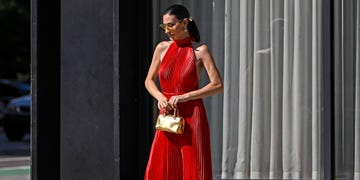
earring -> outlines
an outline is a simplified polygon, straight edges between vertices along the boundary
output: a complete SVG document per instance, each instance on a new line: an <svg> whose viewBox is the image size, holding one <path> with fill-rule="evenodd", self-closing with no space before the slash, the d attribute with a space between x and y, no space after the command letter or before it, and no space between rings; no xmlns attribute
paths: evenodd
<svg viewBox="0 0 360 180"><path fill-rule="evenodd" d="M187 32L188 32L187 28L186 27L184 31Z"/></svg>

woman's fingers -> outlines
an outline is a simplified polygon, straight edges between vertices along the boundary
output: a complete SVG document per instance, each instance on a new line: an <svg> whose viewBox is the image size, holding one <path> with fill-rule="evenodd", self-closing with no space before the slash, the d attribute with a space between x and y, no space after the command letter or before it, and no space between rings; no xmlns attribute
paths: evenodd
<svg viewBox="0 0 360 180"><path fill-rule="evenodd" d="M165 99L158 102L158 107L159 109L170 110L172 108L177 108L177 104L184 101L184 97L181 95L177 95L179 96L172 96L169 100Z"/></svg>
<svg viewBox="0 0 360 180"><path fill-rule="evenodd" d="M167 100L168 99L164 99L160 101L158 101L158 108L160 109L167 110L169 106L169 104Z"/></svg>
<svg viewBox="0 0 360 180"><path fill-rule="evenodd" d="M177 106L177 102L178 104L179 98L176 96L172 96L169 101L169 103L172 108L176 108Z"/></svg>
<svg viewBox="0 0 360 180"><path fill-rule="evenodd" d="M162 103L162 107L165 108L168 104L169 103L165 100L163 100Z"/></svg>
<svg viewBox="0 0 360 180"><path fill-rule="evenodd" d="M165 108L167 104L166 100L160 100L162 101L158 101L158 108L160 109L164 109Z"/></svg>

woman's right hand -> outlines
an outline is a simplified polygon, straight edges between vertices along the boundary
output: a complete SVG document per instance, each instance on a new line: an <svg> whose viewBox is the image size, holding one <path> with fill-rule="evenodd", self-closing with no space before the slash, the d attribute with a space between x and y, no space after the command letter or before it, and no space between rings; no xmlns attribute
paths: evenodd
<svg viewBox="0 0 360 180"><path fill-rule="evenodd" d="M161 110L168 110L170 106L168 102L168 99L166 98L160 98L162 99L158 100L158 109Z"/></svg>

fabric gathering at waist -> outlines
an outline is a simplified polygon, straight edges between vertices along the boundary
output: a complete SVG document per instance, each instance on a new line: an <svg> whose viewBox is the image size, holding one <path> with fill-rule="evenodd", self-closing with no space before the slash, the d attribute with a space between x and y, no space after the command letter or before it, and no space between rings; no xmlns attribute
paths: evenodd
<svg viewBox="0 0 360 180"><path fill-rule="evenodd" d="M163 94L164 95L168 98L172 96L181 95L186 93L188 92L162 92ZM199 100L201 100L200 98Z"/></svg>
<svg viewBox="0 0 360 180"><path fill-rule="evenodd" d="M187 92L162 92L165 96L169 96L180 95L185 93Z"/></svg>

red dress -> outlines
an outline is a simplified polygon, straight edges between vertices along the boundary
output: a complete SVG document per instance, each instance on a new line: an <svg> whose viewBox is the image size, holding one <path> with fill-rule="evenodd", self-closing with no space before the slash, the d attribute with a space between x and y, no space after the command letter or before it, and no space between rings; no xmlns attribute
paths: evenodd
<svg viewBox="0 0 360 180"><path fill-rule="evenodd" d="M179 113L185 120L185 129L184 133L180 135L157 130L153 142L145 174L145 180L208 180L212 179L212 173L210 143L209 128L206 113L202 99L184 102L177 105ZM161 88L163 93L168 99L172 96L181 94L198 89L198 80L195 61L195 56L190 37L183 40L177 40L172 43L168 49L161 63L158 74Z"/></svg>

